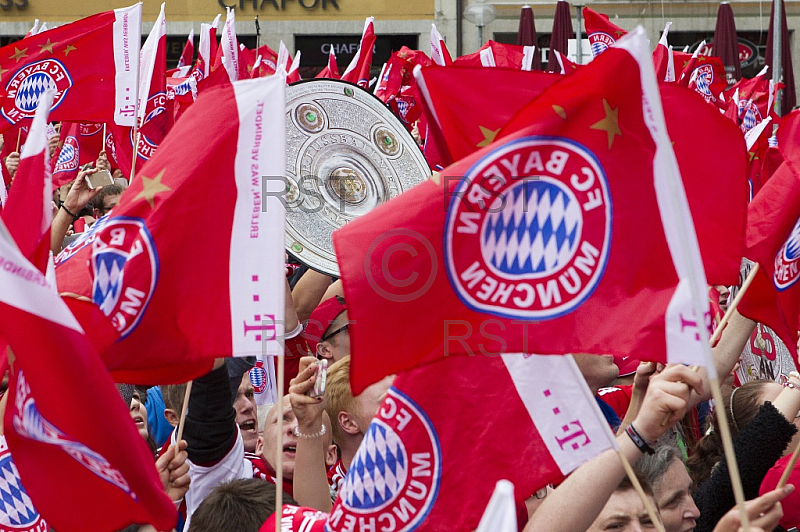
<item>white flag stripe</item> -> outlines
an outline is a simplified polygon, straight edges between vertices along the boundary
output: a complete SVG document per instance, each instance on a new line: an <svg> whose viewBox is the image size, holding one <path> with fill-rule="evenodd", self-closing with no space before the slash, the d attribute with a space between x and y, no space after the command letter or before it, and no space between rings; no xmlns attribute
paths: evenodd
<svg viewBox="0 0 800 532"><path fill-rule="evenodd" d="M140 65L139 90L138 94L139 100L138 115L141 124L146 114L153 73L158 54L159 43L162 36L166 37L165 4L162 2L159 15L141 50L140 57Z"/></svg>
<svg viewBox="0 0 800 532"><path fill-rule="evenodd" d="M643 27L638 27L617 42L616 46L628 51L639 64L643 93L643 111L645 122L656 145L656 154L654 160L654 182L657 200L666 238L679 280L678 286L667 308L666 321L667 362L706 366L710 378L716 378L716 371L711 354L706 318L710 314L705 273L695 230L679 169L667 130L653 65Z"/></svg>
<svg viewBox="0 0 800 532"><path fill-rule="evenodd" d="M238 42L235 27L235 10L226 7L227 12L226 21L222 33L220 45L223 51L223 56L225 60L223 64L232 82L238 80L239 62L239 55Z"/></svg>
<svg viewBox="0 0 800 532"><path fill-rule="evenodd" d="M514 496L514 487L512 483L507 480L499 480L476 530L476 532L518 532L518 526Z"/></svg>
<svg viewBox="0 0 800 532"><path fill-rule="evenodd" d="M59 296L54 285L50 284L46 278L20 251L1 219L0 220L0 301L21 310L80 332L84 332L66 305Z"/></svg>
<svg viewBox="0 0 800 532"><path fill-rule="evenodd" d="M547 449L563 474L567 474L606 449L617 449L616 440L572 356L503 354L502 358L518 393Z"/></svg>
<svg viewBox="0 0 800 532"><path fill-rule="evenodd" d="M130 7L115 10L115 21L113 25L113 49L115 65L115 109L114 120L116 124L124 126L133 127L136 119L135 110L137 95L140 58L142 7L142 3Z"/></svg>
<svg viewBox="0 0 800 532"><path fill-rule="evenodd" d="M285 279L284 264L284 210L279 198L284 186L282 178L285 174L285 84L281 75L236 82L234 86L238 111L239 127L234 166L237 195L231 238L229 278L233 356L256 356L264 350L269 354L282 354ZM255 337L260 343L252 342Z"/></svg>

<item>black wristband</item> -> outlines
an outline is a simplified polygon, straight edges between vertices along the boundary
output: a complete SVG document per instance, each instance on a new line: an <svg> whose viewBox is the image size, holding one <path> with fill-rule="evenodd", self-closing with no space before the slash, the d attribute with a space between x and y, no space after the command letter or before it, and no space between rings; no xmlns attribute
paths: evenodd
<svg viewBox="0 0 800 532"><path fill-rule="evenodd" d="M655 451L644 439L638 432L632 424L631 424L626 427L625 431L640 451L652 455Z"/></svg>
<svg viewBox="0 0 800 532"><path fill-rule="evenodd" d="M77 220L79 217L79 216L73 213L69 210L68 210L64 204L62 204L61 207L65 212L73 218L73 220Z"/></svg>

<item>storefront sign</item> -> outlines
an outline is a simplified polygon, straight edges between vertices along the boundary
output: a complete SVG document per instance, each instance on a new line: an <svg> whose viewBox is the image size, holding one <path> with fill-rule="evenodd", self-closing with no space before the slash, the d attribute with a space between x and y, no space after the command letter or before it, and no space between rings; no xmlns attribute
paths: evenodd
<svg viewBox="0 0 800 532"><path fill-rule="evenodd" d="M333 9L340 10L338 2L342 0L239 0L238 3L234 0L218 0L219 5L224 8L229 8L242 10L263 11L285 11L288 5L296 3L308 11Z"/></svg>

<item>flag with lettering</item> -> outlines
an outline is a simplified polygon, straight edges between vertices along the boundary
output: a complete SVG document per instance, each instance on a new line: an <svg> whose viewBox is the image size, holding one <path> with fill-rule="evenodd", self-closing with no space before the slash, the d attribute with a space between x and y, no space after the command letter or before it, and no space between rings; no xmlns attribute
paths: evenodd
<svg viewBox="0 0 800 532"><path fill-rule="evenodd" d="M674 69L674 64L671 73L669 68L670 64L670 51L667 39L671 22L667 22L661 37L653 53L653 60L656 73L656 77L659 82L670 82L675 80Z"/></svg>
<svg viewBox="0 0 800 532"><path fill-rule="evenodd" d="M163 148L143 167L110 216L104 217L56 257L56 273L60 292L93 300L116 328L121 339L100 355L117 382L183 382L208 371L215 357L244 356L283 352L277 340L282 334L284 279L284 212L278 197L284 188L284 81L277 76L226 84L202 93L165 139Z"/></svg>
<svg viewBox="0 0 800 532"><path fill-rule="evenodd" d="M370 72L372 65L373 53L373 49L376 39L374 31L374 17L368 17L366 20L360 43L355 55L342 75L341 79L358 85L365 89L368 87L370 79Z"/></svg>
<svg viewBox="0 0 800 532"><path fill-rule="evenodd" d="M159 15L149 35L142 47L141 54L138 114L140 126L137 133L132 127L109 125L114 134L116 161L125 176L130 176L132 165L138 170L153 156L172 124L172 118L167 111L166 74L166 35L165 4L162 4Z"/></svg>
<svg viewBox="0 0 800 532"><path fill-rule="evenodd" d="M610 22L609 18L606 14L599 13L585 6L582 11L583 15L585 28L593 57L596 57L615 44L617 40L628 32L618 26Z"/></svg>
<svg viewBox="0 0 800 532"><path fill-rule="evenodd" d="M439 362L399 374L370 425L342 483L326 526L330 531L413 530L419 525L426 530L476 530L497 481L505 478L514 484L517 505L551 482L557 482L581 464L608 449L616 449L616 441L572 357L508 354L498 357L469 357L443 358L439 352ZM464 444L464 426L482 427ZM479 467L469 467L478 456Z"/></svg>
<svg viewBox="0 0 800 532"><path fill-rule="evenodd" d="M62 122L59 136L58 149L54 152L53 167L53 185L58 187L73 181L84 164L95 162L102 148L102 124L71 122Z"/></svg>
<svg viewBox="0 0 800 532"><path fill-rule="evenodd" d="M778 133L778 146L783 162L750 203L748 213L747 246L744 256L759 264L759 270L739 306L739 313L775 330L797 361L798 319L800 312L800 221L800 160L796 153L800 135L800 113L793 111L782 120Z"/></svg>
<svg viewBox="0 0 800 532"><path fill-rule="evenodd" d="M745 134L773 114L772 107L773 100L772 81L766 76L767 66L753 78L741 78L729 89L724 92L727 105L725 116L737 123Z"/></svg>
<svg viewBox="0 0 800 532"><path fill-rule="evenodd" d="M693 54L678 52L673 52L676 71L680 69L681 73L678 79L678 84L691 88L700 94L708 102L717 105L721 105L720 94L726 89L727 85L724 66L720 58L711 56L700 55L699 51L704 48L701 44Z"/></svg>
<svg viewBox="0 0 800 532"><path fill-rule="evenodd" d="M22 151L18 170L8 198L2 210L2 218L23 255L37 267L40 272L46 273L50 257L50 229L52 222L52 189L51 168L48 151L47 124L49 105L54 97L54 91L47 91L41 97L42 105L35 116L24 147ZM0 339L0 359L5 360L4 343Z"/></svg>
<svg viewBox="0 0 800 532"><path fill-rule="evenodd" d="M3 422L5 436L21 479L32 503L53 528L60 531L117 530L134 523L151 523L161 530L172 529L177 517L175 507L165 492L154 466L153 456L132 421L128 409L80 326L44 275L22 255L4 225L0 222L0 332L11 347L8 399ZM3 501L18 510L20 502L4 495ZM76 394L75 389L92 391L85 394Z"/></svg>
<svg viewBox="0 0 800 532"><path fill-rule="evenodd" d="M200 37L198 51L198 58L192 71L192 75L198 82L209 75L216 56L217 45L216 38L216 30L221 16L219 13L211 24L201 23Z"/></svg>
<svg viewBox="0 0 800 532"><path fill-rule="evenodd" d="M452 65L453 61L445 43L443 38L434 24L433 23L430 36L431 60L436 64L440 66L447 66Z"/></svg>
<svg viewBox="0 0 800 532"><path fill-rule="evenodd" d="M668 132L672 140L695 224L708 280L713 284L731 285L738 282L740 261L742 256L748 195L747 172L747 152L741 133L713 107L707 105L692 91L674 84L659 84L659 90L663 102ZM547 88L563 78L559 75L505 70L471 69L433 69L421 70L423 94L434 118L430 127L440 129L428 137L446 146L438 152L452 155L451 161L462 159L492 142L507 122L528 103L539 96ZM699 129L704 132L706 142L702 155L696 149L696 133ZM720 186L720 176L724 176L725 186ZM461 88L458 92L449 89L456 85ZM463 109L471 106L472 111L464 114Z"/></svg>
<svg viewBox="0 0 800 532"><path fill-rule="evenodd" d="M48 88L55 89L56 95L51 112L51 120L91 121L133 125L141 27L141 3L130 7L100 13L12 43L0 48L0 133L17 124L27 124L33 117L40 95Z"/></svg>
<svg viewBox="0 0 800 532"><path fill-rule="evenodd" d="M505 130L506 136L442 171L439 175L334 232L334 241L351 323L352 383L356 392L387 374L435 360L444 354L517 352L618 354L643 353L649 360L707 364L701 341L708 333L701 320L708 312L705 278L685 194L665 126L653 66L641 28L625 40L629 49L611 49L575 74L564 77L517 114ZM403 326L395 330L380 326L386 315L402 316ZM614 308L615 320L607 320L609 308Z"/></svg>

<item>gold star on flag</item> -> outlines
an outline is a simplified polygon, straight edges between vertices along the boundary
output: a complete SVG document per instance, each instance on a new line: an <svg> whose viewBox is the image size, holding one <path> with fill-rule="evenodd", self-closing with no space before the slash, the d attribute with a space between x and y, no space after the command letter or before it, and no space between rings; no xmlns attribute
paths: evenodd
<svg viewBox="0 0 800 532"><path fill-rule="evenodd" d="M625 32L624 30L615 30L614 32L617 36L618 37L619 37L626 33Z"/></svg>
<svg viewBox="0 0 800 532"><path fill-rule="evenodd" d="M64 51L65 57L72 51L76 50L77 48L71 45L67 45Z"/></svg>
<svg viewBox="0 0 800 532"><path fill-rule="evenodd" d="M567 120L567 115L565 110L562 106L556 105L552 105L552 108L557 115L563 119Z"/></svg>
<svg viewBox="0 0 800 532"><path fill-rule="evenodd" d="M689 62L689 60L685 60L683 65L683 69L684 69L688 66Z"/></svg>
<svg viewBox="0 0 800 532"><path fill-rule="evenodd" d="M478 126L484 138L483 140L476 144L476 147L483 147L487 146L492 143L499 132L500 128L493 130L486 128L482 126Z"/></svg>
<svg viewBox="0 0 800 532"><path fill-rule="evenodd" d="M46 51L52 54L53 53L53 49L54 43L52 43L49 38L46 43L42 45L39 45L40 48L42 52Z"/></svg>
<svg viewBox="0 0 800 532"><path fill-rule="evenodd" d="M608 141L608 148L611 149L616 134L622 136L622 133L618 121L618 114L619 108L612 109L606 99L603 99L603 104L605 116L603 119L590 126L590 129L605 131L607 133Z"/></svg>
<svg viewBox="0 0 800 532"><path fill-rule="evenodd" d="M1 66L0 68L0 80L2 80L2 76L9 70L7 69L3 69Z"/></svg>
<svg viewBox="0 0 800 532"><path fill-rule="evenodd" d="M15 53L11 55L11 59L13 59L17 61L18 62L23 58L28 56L27 52L26 54L28 48L24 48L21 50L16 47L15 48Z"/></svg>
<svg viewBox="0 0 800 532"><path fill-rule="evenodd" d="M173 190L160 182L163 177L166 169L162 169L154 178L150 178L143 176L141 178L143 186L143 190L134 198L134 201L144 198L149 204L153 209L155 196L160 193L171 191Z"/></svg>

